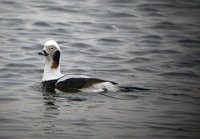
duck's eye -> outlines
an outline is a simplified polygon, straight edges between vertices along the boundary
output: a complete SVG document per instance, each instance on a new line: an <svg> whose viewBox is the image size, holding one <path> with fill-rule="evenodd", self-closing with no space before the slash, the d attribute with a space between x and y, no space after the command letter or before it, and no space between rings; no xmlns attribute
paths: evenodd
<svg viewBox="0 0 200 139"><path fill-rule="evenodd" d="M52 48L51 46L50 50L54 50L53 46Z"/></svg>

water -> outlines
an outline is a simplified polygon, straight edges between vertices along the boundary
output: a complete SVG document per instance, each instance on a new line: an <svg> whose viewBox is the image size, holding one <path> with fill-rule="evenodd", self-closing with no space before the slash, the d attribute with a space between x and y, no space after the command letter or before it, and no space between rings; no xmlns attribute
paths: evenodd
<svg viewBox="0 0 200 139"><path fill-rule="evenodd" d="M11 0L0 0L0 40L1 44L0 55L0 79L0 138L7 139L13 138L17 139L28 138L57 138L61 139L96 138L149 138L186 138L200 138L200 61L200 15L200 4L198 0L186 1L188 0L160 0L152 1L142 0L138 1L134 0L78 0L70 2L47 0L43 1L35 0L36 1L24 0L17 1ZM60 45L62 50L61 63L62 72L68 74L87 74L104 79L113 80L121 85L143 87L152 89L148 91L142 91L122 92L102 94L93 93L57 94L47 94L41 91L39 87L43 71L44 58L36 54L42 50L42 44L49 39L55 39Z"/></svg>

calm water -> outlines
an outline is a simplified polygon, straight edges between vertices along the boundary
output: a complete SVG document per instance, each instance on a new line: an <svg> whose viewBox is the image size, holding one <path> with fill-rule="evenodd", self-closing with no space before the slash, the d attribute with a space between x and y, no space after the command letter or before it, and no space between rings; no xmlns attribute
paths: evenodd
<svg viewBox="0 0 200 139"><path fill-rule="evenodd" d="M89 139L124 138L146 138L150 139L161 138L175 138L186 139L190 138L194 139L200 138L200 16L200 2L197 0L156 0L152 1L146 0L79 0L65 2L60 0L46 0L42 1L38 0L22 0L18 1L14 0L0 0L0 7L0 79L0 138L5 139L45 138L52 139L64 139L68 138L72 139L85 138ZM58 41L62 50L61 63L62 72L68 74L88 74L97 77L110 80L117 82L121 85L143 87L151 89L150 91L140 91L109 93L104 95L91 93L64 94L60 93L56 95L46 94L41 91L40 86L43 70L44 58L36 54L43 49L43 43L49 39L54 39Z"/></svg>

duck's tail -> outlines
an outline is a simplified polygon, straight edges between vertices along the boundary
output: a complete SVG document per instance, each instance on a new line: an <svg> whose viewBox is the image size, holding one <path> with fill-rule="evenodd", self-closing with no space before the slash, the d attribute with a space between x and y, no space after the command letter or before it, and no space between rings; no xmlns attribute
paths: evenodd
<svg viewBox="0 0 200 139"><path fill-rule="evenodd" d="M120 91L125 92L138 91L147 91L151 89L149 89L140 87L136 87L124 86L120 86Z"/></svg>

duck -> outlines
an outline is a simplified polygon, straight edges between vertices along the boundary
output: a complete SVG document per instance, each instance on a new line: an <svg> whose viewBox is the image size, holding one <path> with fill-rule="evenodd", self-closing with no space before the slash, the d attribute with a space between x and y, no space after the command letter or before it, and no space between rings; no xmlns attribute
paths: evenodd
<svg viewBox="0 0 200 139"><path fill-rule="evenodd" d="M43 74L42 79L42 87L45 91L52 92L60 91L63 92L102 92L109 91L116 92L121 89L120 88L116 82L106 80L89 76L87 75L65 75L61 73L60 63L61 51L60 47L56 41L54 40L49 40L44 43L44 47L42 51L37 54L44 56L45 57L45 61Z"/></svg>

